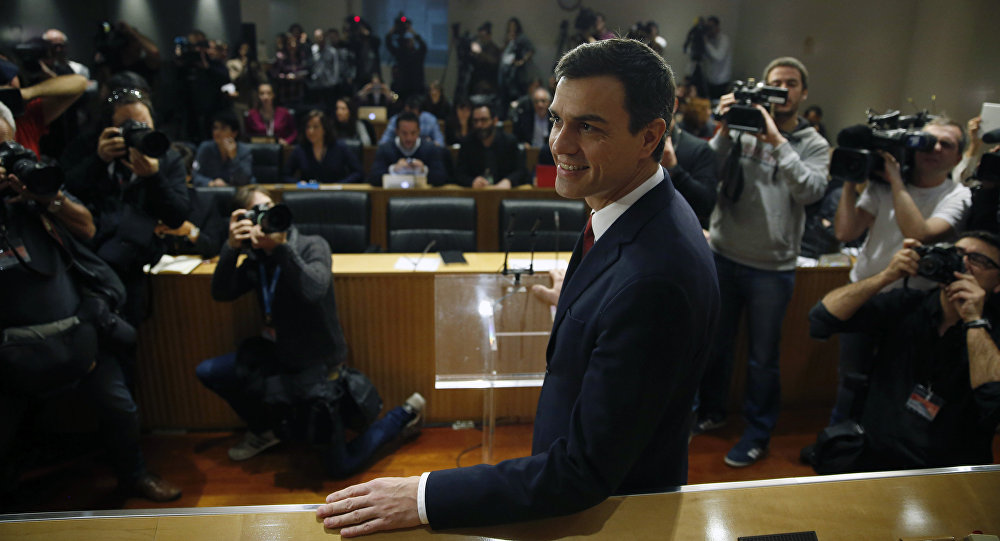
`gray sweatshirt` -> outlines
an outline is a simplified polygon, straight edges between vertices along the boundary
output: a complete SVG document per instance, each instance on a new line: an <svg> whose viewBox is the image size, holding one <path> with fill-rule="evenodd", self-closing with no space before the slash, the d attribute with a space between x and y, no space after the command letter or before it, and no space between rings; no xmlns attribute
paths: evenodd
<svg viewBox="0 0 1000 541"><path fill-rule="evenodd" d="M744 181L742 192L735 203L722 192L722 182L715 207L710 218L710 244L713 251L735 262L762 270L785 271L795 269L805 222L804 207L822 198L826 188L830 158L828 142L802 118L793 133L785 135L787 142L776 147L760 141L753 134L743 134L741 140L742 150L740 160ZM718 156L720 165L724 163L739 134L734 131L724 135L720 130L709 143Z"/></svg>

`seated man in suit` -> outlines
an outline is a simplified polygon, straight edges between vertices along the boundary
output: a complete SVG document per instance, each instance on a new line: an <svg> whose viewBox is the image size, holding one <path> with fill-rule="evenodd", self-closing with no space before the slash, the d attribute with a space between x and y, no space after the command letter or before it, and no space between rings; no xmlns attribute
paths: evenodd
<svg viewBox="0 0 1000 541"><path fill-rule="evenodd" d="M437 118L432 114L426 111L422 111L423 101L422 97L418 96L413 96L406 100L403 112L407 112L412 113L418 117L420 132L420 137L430 144L441 146L445 146L445 140ZM379 141L379 145L393 141L396 135L397 123L399 115L397 114L390 118L387 124L386 129Z"/></svg>
<svg viewBox="0 0 1000 541"><path fill-rule="evenodd" d="M611 39L579 46L561 59L556 69L558 83L551 111L554 121L549 140L558 168L556 189L564 198L583 198L595 212L575 248L566 273L549 341L546 375L536 413L532 456L492 464L432 472L419 477L378 479L335 492L316 510L326 528L340 528L343 536L428 524L435 529L477 526L569 514L594 506L611 495L659 491L687 482L687 433L692 421L689 408L707 356L720 305L713 260L696 217L659 165L673 101L673 74L657 53L636 40Z"/></svg>
<svg viewBox="0 0 1000 541"><path fill-rule="evenodd" d="M532 107L530 111L523 111L514 120L514 134L520 142L535 147L540 148L548 145L548 135L551 128L551 122L548 108L551 103L551 96L548 90L543 86L539 86L532 93Z"/></svg>
<svg viewBox="0 0 1000 541"><path fill-rule="evenodd" d="M498 120L490 104L476 104L472 110L471 124L471 133L462 141L456 164L456 173L458 184L469 187L507 189L531 182L531 176L527 173L524 155L519 150L516 138L497 128Z"/></svg>
<svg viewBox="0 0 1000 541"><path fill-rule="evenodd" d="M419 132L419 119L414 113L404 112L397 116L397 134L394 140L378 145L369 181L374 186L382 186L382 178L386 173L421 175L426 177L429 184L433 186L441 186L448 181L445 165L442 159L442 148L421 140Z"/></svg>

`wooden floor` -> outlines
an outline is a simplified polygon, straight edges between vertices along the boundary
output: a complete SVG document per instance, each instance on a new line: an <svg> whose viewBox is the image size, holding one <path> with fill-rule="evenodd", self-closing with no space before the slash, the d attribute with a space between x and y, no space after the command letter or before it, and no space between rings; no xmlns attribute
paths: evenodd
<svg viewBox="0 0 1000 541"><path fill-rule="evenodd" d="M18 489L0 500L0 513L163 507L179 507L319 503L332 491L377 477L418 475L424 471L477 464L481 458L479 430L454 430L449 427L427 427L417 438L401 444L396 451L377 460L362 473L344 480L327 480L315 449L302 445L282 444L248 461L236 463L227 458L227 449L238 441L242 434L230 432L146 435L143 441L145 456L151 470L182 486L184 493L181 499L167 504L154 504L145 500L126 497L116 490L115 478L99 452L92 452L83 458L65 461L56 467L35 468L23 477ZM784 412L773 438L769 454L755 465L745 468L730 468L723 463L723 456L738 439L742 429L742 422L737 420L716 431L695 437L691 442L689 460L689 484L813 475L812 470L798 461L800 448L812 442L826 421L827 411ZM498 460L527 455L530 451L531 425L500 426L497 431L495 453ZM994 443L994 456L1000 456L999 436Z"/></svg>

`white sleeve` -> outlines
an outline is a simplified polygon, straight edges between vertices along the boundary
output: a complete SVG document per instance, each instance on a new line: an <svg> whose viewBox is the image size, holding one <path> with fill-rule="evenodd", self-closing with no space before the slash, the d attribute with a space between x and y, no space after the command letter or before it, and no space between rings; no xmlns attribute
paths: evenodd
<svg viewBox="0 0 1000 541"><path fill-rule="evenodd" d="M945 196L935 207L930 217L937 217L945 220L957 230L967 215L971 205L971 191L966 186L958 186ZM951 182L950 179L945 182Z"/></svg>
<svg viewBox="0 0 1000 541"><path fill-rule="evenodd" d="M427 515L425 493L427 480L430 472L424 472L421 476L419 482L417 500L419 519L423 525L428 525L429 521Z"/></svg>
<svg viewBox="0 0 1000 541"><path fill-rule="evenodd" d="M873 216L878 216L879 200L880 191L874 181L869 181L869 182L865 189L860 196L855 207L864 210ZM848 189L846 185L845 185L844 189Z"/></svg>

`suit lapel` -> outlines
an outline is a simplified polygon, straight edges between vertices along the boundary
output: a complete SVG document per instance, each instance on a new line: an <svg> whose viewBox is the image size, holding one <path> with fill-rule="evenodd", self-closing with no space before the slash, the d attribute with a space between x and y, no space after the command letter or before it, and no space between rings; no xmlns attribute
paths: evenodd
<svg viewBox="0 0 1000 541"><path fill-rule="evenodd" d="M547 358L551 358L557 331L568 309L592 283L620 258L622 246L632 241L644 225L657 213L667 206L675 192L668 176L663 181L640 198L620 217L611 226L593 246L586 257L582 257L582 231L577 241L568 266L559 300L547 350Z"/></svg>

